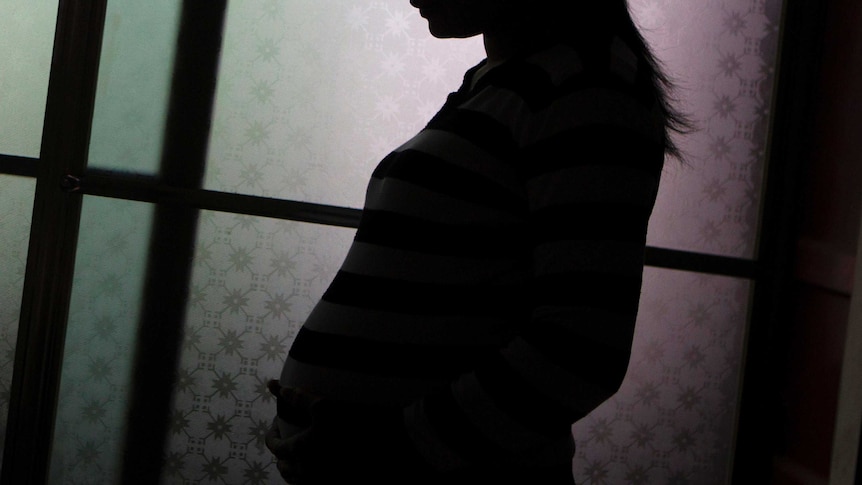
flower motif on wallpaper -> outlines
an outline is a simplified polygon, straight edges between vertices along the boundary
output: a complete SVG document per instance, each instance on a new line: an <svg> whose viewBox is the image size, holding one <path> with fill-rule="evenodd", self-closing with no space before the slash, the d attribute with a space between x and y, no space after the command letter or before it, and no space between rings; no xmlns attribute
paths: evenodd
<svg viewBox="0 0 862 485"><path fill-rule="evenodd" d="M107 410L106 406L108 402L107 400L99 399L90 399L81 411L81 416L85 422L92 424L102 422L103 418L105 418L107 414Z"/></svg>
<svg viewBox="0 0 862 485"><path fill-rule="evenodd" d="M81 463L87 465L99 463L102 453L99 444L93 441L88 440L79 444L75 454L76 460Z"/></svg>
<svg viewBox="0 0 862 485"><path fill-rule="evenodd" d="M726 94L717 95L713 105L713 109L716 115L723 119L725 119L733 115L737 108L736 100Z"/></svg>
<svg viewBox="0 0 862 485"><path fill-rule="evenodd" d="M215 372L216 378L211 380L211 389L220 397L224 398L231 397L235 397L234 394L238 388L238 384L236 380L236 377L226 372L220 375L217 371Z"/></svg>
<svg viewBox="0 0 862 485"><path fill-rule="evenodd" d="M738 75L742 67L742 62L738 54L734 53L724 53L718 61L718 66L721 71L727 77L734 77Z"/></svg>
<svg viewBox="0 0 862 485"><path fill-rule="evenodd" d="M246 247L240 246L235 248L231 247L231 252L228 257L228 261L231 263L230 270L239 272L250 271L251 264L254 260L250 251Z"/></svg>
<svg viewBox="0 0 862 485"><path fill-rule="evenodd" d="M258 120L253 120L248 122L244 134L245 140L243 145L249 144L253 146L258 146L266 143L270 136L270 131L271 123L264 123Z"/></svg>
<svg viewBox="0 0 862 485"><path fill-rule="evenodd" d="M216 417L206 424L206 428L210 433L207 437L212 437L217 440L225 439L225 438L232 430L233 426L228 422L231 420L223 415L217 415Z"/></svg>
<svg viewBox="0 0 862 485"><path fill-rule="evenodd" d="M280 319L286 317L291 308L290 298L281 293L276 293L264 302L264 308L268 311L268 315Z"/></svg>
<svg viewBox="0 0 862 485"><path fill-rule="evenodd" d="M202 468L202 470L206 479L212 482L223 481L229 469L225 459L214 455L213 457L205 458L205 462Z"/></svg>
<svg viewBox="0 0 862 485"><path fill-rule="evenodd" d="M238 334L236 330L230 329L232 330L222 331L222 336L218 341L218 345L225 355L231 356L238 353L242 349L244 345L243 341Z"/></svg>
<svg viewBox="0 0 862 485"><path fill-rule="evenodd" d="M647 468L642 465L634 465L631 469L627 470L625 477L626 484L631 485L646 485L651 483L649 474Z"/></svg>
<svg viewBox="0 0 862 485"><path fill-rule="evenodd" d="M727 32L734 36L740 35L745 29L747 25L747 22L743 14L737 11L730 11L725 16L722 23Z"/></svg>
<svg viewBox="0 0 862 485"><path fill-rule="evenodd" d="M186 369L182 368L178 370L175 380L175 390L181 393L187 392L195 388L197 384L197 379Z"/></svg>
<svg viewBox="0 0 862 485"><path fill-rule="evenodd" d="M278 80L269 81L260 79L262 80L255 80L249 90L251 97L260 104L267 104L272 102L275 91L275 86L278 82Z"/></svg>
<svg viewBox="0 0 862 485"><path fill-rule="evenodd" d="M265 463L254 461L243 472L243 476L247 481L246 483L253 485L269 483L268 480L270 475L269 468L269 462Z"/></svg>
<svg viewBox="0 0 862 485"><path fill-rule="evenodd" d="M245 165L244 166L241 171L239 177L243 185L250 188L258 188L262 187L262 182L264 179L265 175L258 165L253 163Z"/></svg>
<svg viewBox="0 0 862 485"><path fill-rule="evenodd" d="M631 444L638 448L644 448L651 444L656 439L657 435L655 431L656 425L644 423L633 423L633 428L631 431L630 436ZM642 470L644 468L637 467Z"/></svg>
<svg viewBox="0 0 862 485"><path fill-rule="evenodd" d="M259 39L255 48L257 56L253 60L259 60L266 63L273 62L278 62L280 51L280 41L277 41L272 38Z"/></svg>
<svg viewBox="0 0 862 485"><path fill-rule="evenodd" d="M224 306L221 311L229 311L229 313L234 314L242 312L244 313L247 306L249 305L250 299L247 295L251 292L249 291L245 291L241 288L234 288L236 289L228 290L223 299Z"/></svg>

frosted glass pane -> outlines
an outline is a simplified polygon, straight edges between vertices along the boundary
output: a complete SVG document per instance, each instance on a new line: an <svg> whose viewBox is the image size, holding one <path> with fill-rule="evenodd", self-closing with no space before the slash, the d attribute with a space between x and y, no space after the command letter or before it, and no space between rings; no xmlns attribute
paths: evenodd
<svg viewBox="0 0 862 485"><path fill-rule="evenodd" d="M108 3L101 56L89 157L89 166L149 174L155 173L159 167L173 64L180 5L180 0L158 0L143 2L135 0L112 0Z"/></svg>
<svg viewBox="0 0 862 485"><path fill-rule="evenodd" d="M630 4L646 36L678 85L677 96L698 127L698 131L677 140L688 156L686 167L671 163L667 167L649 232L649 245L740 257L753 257L758 227L769 119L771 108L782 4L781 0L631 0Z"/></svg>
<svg viewBox="0 0 862 485"><path fill-rule="evenodd" d="M578 450L574 464L576 482L586 484L664 484L717 485L729 483L728 471L731 462L745 329L751 283L745 280L657 269L647 269L629 369L620 392L573 427Z"/></svg>
<svg viewBox="0 0 862 485"><path fill-rule="evenodd" d="M58 0L0 0L0 76L0 153L39 158L42 132L58 4Z"/></svg>
<svg viewBox="0 0 862 485"><path fill-rule="evenodd" d="M362 206L365 184L375 164L387 153L417 132L444 102L448 92L458 89L465 70L484 57L480 39L458 40L436 40L427 33L427 23L406 0L387 2L368 0L295 0L282 2L255 0L230 2L206 179L206 188L355 207Z"/></svg>
<svg viewBox="0 0 862 485"><path fill-rule="evenodd" d="M9 408L10 391L18 331L21 300L28 249L32 211L32 203L35 190L35 180L21 177L0 175L0 253L0 329L0 432L0 451L2 451Z"/></svg>
<svg viewBox="0 0 862 485"><path fill-rule="evenodd" d="M294 335L337 271L353 237L354 230L204 211L200 221L190 304L187 315L181 362L171 418L171 431L167 447L163 484L205 483L281 483L271 455L264 446L263 437L274 416L275 405L265 387L267 381L278 376Z"/></svg>
<svg viewBox="0 0 862 485"><path fill-rule="evenodd" d="M152 213L150 204L91 197L84 198L68 327L66 339L50 472L50 484L115 483L123 447L126 405L131 386L129 382L136 336Z"/></svg>
<svg viewBox="0 0 862 485"><path fill-rule="evenodd" d="M276 2L262 0L230 3L206 182L207 188L357 207L362 205L364 185L375 163L424 125L450 91L458 87L464 70L483 56L480 40L437 40L428 35L425 23L406 2L311 0ZM671 0L632 0L631 5L637 20L678 86L677 96L700 130L677 140L688 154L687 165L668 164L649 236L650 245L740 257L752 257L755 245L781 8L780 0L729 0L711 1Z"/></svg>

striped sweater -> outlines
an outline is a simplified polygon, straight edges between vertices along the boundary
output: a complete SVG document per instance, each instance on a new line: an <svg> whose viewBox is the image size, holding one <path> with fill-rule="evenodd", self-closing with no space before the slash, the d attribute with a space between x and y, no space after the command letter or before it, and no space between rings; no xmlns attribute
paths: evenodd
<svg viewBox="0 0 862 485"><path fill-rule="evenodd" d="M462 86L419 134L386 157L372 174L359 228L341 269L295 339L281 375L282 385L302 388L326 397L372 405L402 406L409 435L426 462L441 471L456 469L491 460L529 467L570 461L574 450L570 426L618 390L627 367L640 293L647 223L654 203L664 157L663 126L653 91L635 55L617 38L605 45L582 49L562 44L502 63L475 80L481 64L467 72Z"/></svg>

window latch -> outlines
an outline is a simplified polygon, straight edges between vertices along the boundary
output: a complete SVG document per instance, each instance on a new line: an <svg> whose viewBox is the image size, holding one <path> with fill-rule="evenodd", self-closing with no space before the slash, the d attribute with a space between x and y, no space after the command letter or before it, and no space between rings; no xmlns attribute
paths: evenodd
<svg viewBox="0 0 862 485"><path fill-rule="evenodd" d="M70 174L65 174L61 180L60 185L61 188L64 192L71 193L79 191L81 188L81 178Z"/></svg>

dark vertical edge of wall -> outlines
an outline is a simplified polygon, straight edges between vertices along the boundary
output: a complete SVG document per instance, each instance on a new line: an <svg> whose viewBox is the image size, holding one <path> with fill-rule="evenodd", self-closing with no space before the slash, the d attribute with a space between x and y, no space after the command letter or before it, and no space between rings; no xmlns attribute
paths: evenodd
<svg viewBox="0 0 862 485"><path fill-rule="evenodd" d="M782 322L786 321L792 280L795 235L797 231L805 157L808 151L813 106L811 95L815 85L823 36L824 14L827 2L812 2L808 0L786 0L784 9L776 89L768 153L768 161L757 257L762 273L754 287L739 408L739 417L732 472L732 484L770 483L774 456L783 444L781 421L783 412L777 377L777 362L783 351Z"/></svg>
<svg viewBox="0 0 862 485"><path fill-rule="evenodd" d="M106 0L81 1L61 0L59 4L42 140L41 157L38 168L28 256L18 331L2 472L0 484L45 484L49 466L72 281L81 208L81 195L61 190L61 179L66 174L81 175L86 163L106 5Z"/></svg>
<svg viewBox="0 0 862 485"><path fill-rule="evenodd" d="M165 445L168 437L173 385L179 362L197 229L198 211L185 201L156 204L151 236L133 370L120 484L146 484L159 483ZM167 185L187 189L200 189L203 181L227 0L184 0L182 9L159 178Z"/></svg>

